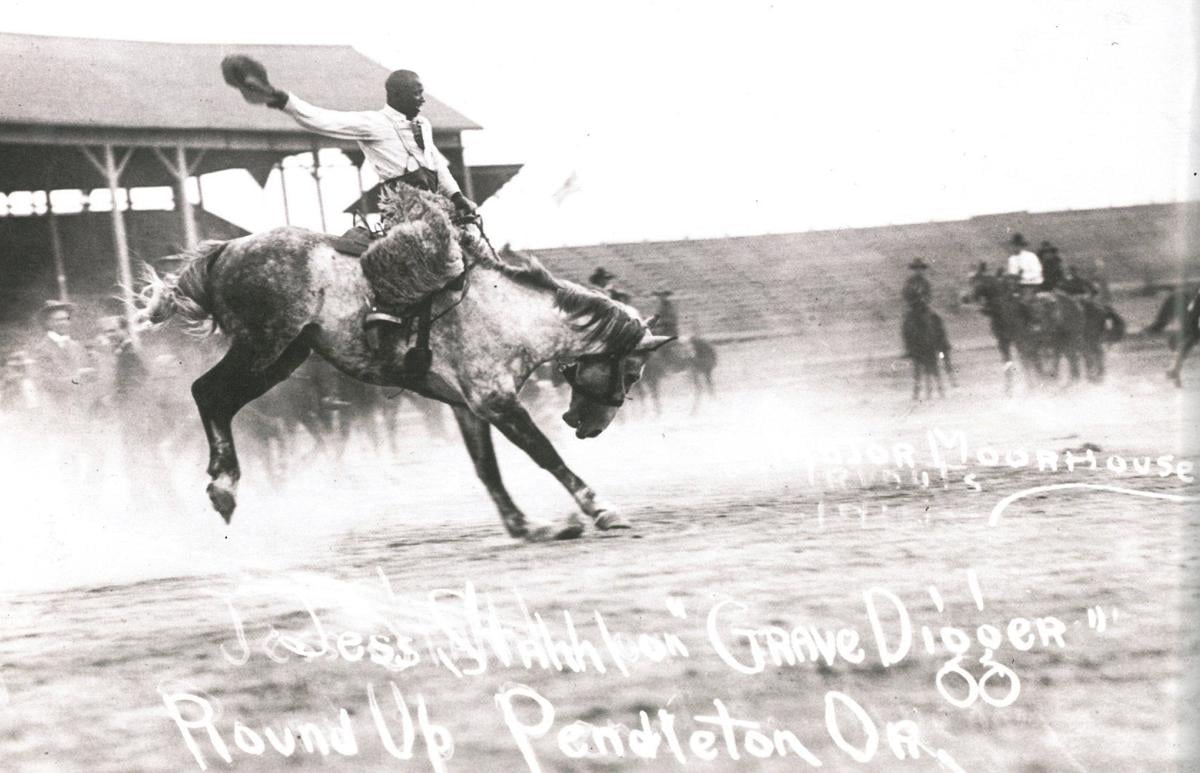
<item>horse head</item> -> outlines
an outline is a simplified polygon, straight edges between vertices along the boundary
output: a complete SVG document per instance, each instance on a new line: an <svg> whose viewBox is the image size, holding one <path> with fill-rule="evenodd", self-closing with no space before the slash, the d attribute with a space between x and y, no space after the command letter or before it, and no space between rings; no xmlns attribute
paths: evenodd
<svg viewBox="0 0 1200 773"><path fill-rule="evenodd" d="M560 371L572 390L569 408L562 416L564 422L577 432L575 436L582 439L596 437L610 424L632 388L641 378L645 365L652 353L676 337L652 334L648 328L640 340L631 351L585 355L563 365Z"/></svg>

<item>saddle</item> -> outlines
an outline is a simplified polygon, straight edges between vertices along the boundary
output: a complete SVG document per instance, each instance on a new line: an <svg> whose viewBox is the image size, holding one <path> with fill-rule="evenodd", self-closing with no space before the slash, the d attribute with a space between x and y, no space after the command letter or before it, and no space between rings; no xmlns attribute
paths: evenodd
<svg viewBox="0 0 1200 773"><path fill-rule="evenodd" d="M354 226L341 235L333 238L333 248L341 253L351 257L361 257L370 246L373 239L383 235L362 226Z"/></svg>
<svg viewBox="0 0 1200 773"><path fill-rule="evenodd" d="M417 379L428 373L432 364L432 353L429 343L433 318L432 311L434 299L441 293L465 290L468 267L440 286L426 292L414 302L398 306L386 307L376 303L365 316L363 322L368 344L372 350L377 351L394 348L401 339L407 347L415 331L416 343L404 352L402 373L397 374L401 379ZM375 241L387 233L359 225L332 239L332 245L338 252L351 257L362 258Z"/></svg>

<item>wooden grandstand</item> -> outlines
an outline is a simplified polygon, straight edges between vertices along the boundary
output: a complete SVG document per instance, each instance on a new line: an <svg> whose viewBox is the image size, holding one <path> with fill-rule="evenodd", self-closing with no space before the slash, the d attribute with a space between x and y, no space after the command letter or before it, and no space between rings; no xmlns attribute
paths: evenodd
<svg viewBox="0 0 1200 773"><path fill-rule="evenodd" d="M1089 276L1101 271L1109 286L1121 293L1170 285L1200 273L1193 252L1200 244L1200 201L1092 210L988 215L960 221L705 240L613 244L532 251L554 270L581 283L596 266L604 266L618 276L617 284L634 295L634 303L645 314L654 308L653 290L672 289L685 329L718 341L777 336L806 336L820 352L834 355L851 344L882 353L896 350L901 309L899 293L910 259L921 255L933 265L930 274L939 307L966 338L987 337L984 322L974 309L961 309L960 298L967 276L981 260L996 268L1007 258L1006 241L1020 231L1035 245L1046 239L1057 245L1065 260Z"/></svg>

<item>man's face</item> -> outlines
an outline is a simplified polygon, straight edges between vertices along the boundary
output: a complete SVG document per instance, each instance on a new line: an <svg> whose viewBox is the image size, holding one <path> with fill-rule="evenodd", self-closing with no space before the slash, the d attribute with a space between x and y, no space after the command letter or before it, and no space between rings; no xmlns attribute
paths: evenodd
<svg viewBox="0 0 1200 773"><path fill-rule="evenodd" d="M411 120L418 115L424 102L423 91L423 85L417 76L399 79L388 92L388 104Z"/></svg>
<svg viewBox="0 0 1200 773"><path fill-rule="evenodd" d="M64 336L68 335L70 331L70 313L65 310L55 310L48 314L45 321L45 325L48 330Z"/></svg>

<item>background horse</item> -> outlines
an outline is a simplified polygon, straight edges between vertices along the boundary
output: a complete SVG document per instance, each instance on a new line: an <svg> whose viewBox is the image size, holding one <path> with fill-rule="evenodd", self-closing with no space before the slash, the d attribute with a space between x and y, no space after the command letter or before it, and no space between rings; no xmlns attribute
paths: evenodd
<svg viewBox="0 0 1200 773"><path fill-rule="evenodd" d="M1182 318L1179 342L1176 357L1172 365L1167 371L1167 375L1178 387L1182 387L1181 370L1187 355L1200 338L1200 291L1196 291Z"/></svg>
<svg viewBox="0 0 1200 773"><path fill-rule="evenodd" d="M1126 326L1124 320L1112 307L1090 298L1081 298L1077 300L1083 309L1085 321L1084 347L1082 352L1086 374L1089 380L1097 383L1103 381L1106 372L1104 344L1120 341L1125 336Z"/></svg>
<svg viewBox="0 0 1200 773"><path fill-rule="evenodd" d="M652 352L670 339L652 334L633 308L553 276L539 263L520 268L477 254L461 291L436 293L431 345L435 355L431 370L416 377L404 371L402 348L373 350L362 327L371 293L359 260L335 252L331 237L291 226L224 242L208 242L190 256L181 274L162 279L148 272L149 283L139 294L140 311L151 324L162 324L175 313L194 323L214 322L231 342L222 360L191 385L210 448L208 496L227 523L235 509L240 470L230 423L239 410L288 377L314 351L349 376L375 385L404 387L452 406L470 455L510 534L532 540L576 537L584 525L574 516L565 524L532 524L511 499L502 482L491 438L493 426L556 478L599 529L627 527L627 522L569 469L520 404L516 393L538 364L555 358L570 361L571 404L563 418L579 438L596 437L609 425ZM426 219L394 226L372 249L394 250L396 261L443 261L459 245L447 211L437 197L429 196Z"/></svg>
<svg viewBox="0 0 1200 773"><path fill-rule="evenodd" d="M717 364L717 355L714 345L699 337L692 336L681 339L674 345L663 350L659 355L647 362L639 388L649 393L656 413L661 413L660 384L667 376L677 373L686 373L689 377L693 391L692 412L697 411L703 394L715 395L713 372Z"/></svg>
<svg viewBox="0 0 1200 773"><path fill-rule="evenodd" d="M995 339L1004 364L1006 394L1011 396L1013 387L1013 375L1016 368L1013 356L1014 352L1019 357L1028 381L1031 373L1041 375L1041 365L1036 348L1025 332L1026 324L1025 313L1010 284L1003 278L981 270L972 275L969 291L963 298L964 302L976 302L980 304L983 312L988 317L991 331Z"/></svg>
<svg viewBox="0 0 1200 773"><path fill-rule="evenodd" d="M990 321L990 326L1004 361L1006 376L1006 394L1011 394L1015 366L1012 355L1015 348L1029 387L1037 387L1046 378L1057 379L1059 359L1067 358L1071 381L1080 378L1080 358L1088 348L1088 328L1083 306L1075 299L1062 293L1038 293L1028 306L1022 303L1016 287L1009 278L984 272L976 272L971 278L971 288L962 300L966 302L979 302Z"/></svg>
<svg viewBox="0 0 1200 773"><path fill-rule="evenodd" d="M1189 304L1199 291L1200 287L1193 285L1181 285L1170 290L1163 299L1153 321L1143 329L1143 333L1149 335L1158 335L1165 331L1174 319L1185 320Z"/></svg>
<svg viewBox="0 0 1200 773"><path fill-rule="evenodd" d="M953 385L954 377L950 357L950 345L942 319L926 303L918 303L906 314L902 323L902 337L907 357L911 359L913 367L913 400L919 400L922 382L925 387L925 397L933 397L933 385L936 385L938 397L944 396L941 374L941 367L943 363Z"/></svg>

